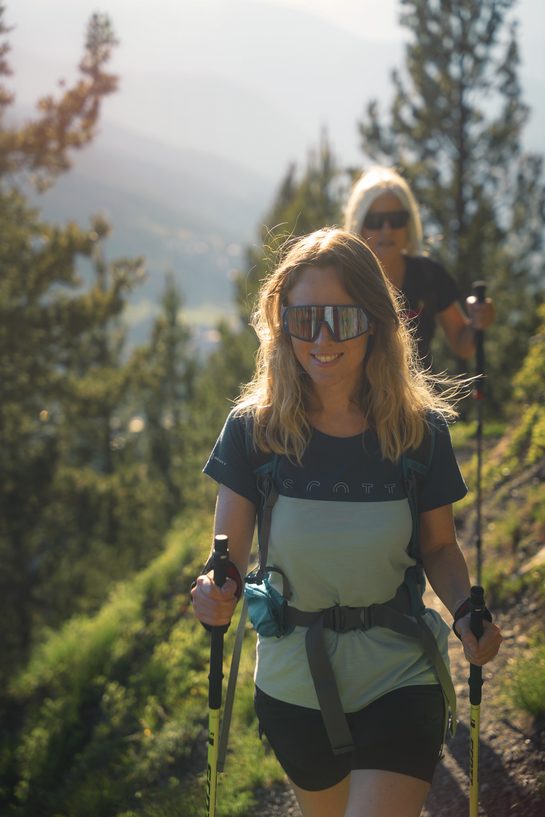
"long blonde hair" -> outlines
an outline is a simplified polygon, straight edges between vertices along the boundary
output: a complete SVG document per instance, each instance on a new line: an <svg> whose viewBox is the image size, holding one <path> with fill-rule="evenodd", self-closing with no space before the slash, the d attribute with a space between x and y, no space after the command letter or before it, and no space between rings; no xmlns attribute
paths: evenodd
<svg viewBox="0 0 545 817"><path fill-rule="evenodd" d="M384 274L378 259L362 239L341 229L326 228L289 242L282 260L273 273L264 281L252 322L260 342L254 378L242 389L235 413L250 415L253 420L253 441L258 449L287 455L299 463L312 433L307 414L313 384L296 359L290 338L282 329L281 309L303 271L310 266L335 268L349 296L366 311L374 330L366 360L362 366L361 389L356 399L370 427L377 433L383 456L395 461L407 450L416 448L424 437L427 413L435 410L448 420L456 416L454 408L436 389L438 379L420 368L412 336L404 321L394 289Z"/></svg>

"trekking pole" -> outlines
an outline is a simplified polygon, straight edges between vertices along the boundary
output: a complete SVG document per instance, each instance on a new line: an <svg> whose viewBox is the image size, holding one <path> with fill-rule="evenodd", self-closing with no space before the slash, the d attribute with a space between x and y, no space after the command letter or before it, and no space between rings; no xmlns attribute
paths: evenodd
<svg viewBox="0 0 545 817"><path fill-rule="evenodd" d="M480 721L480 708L482 693L482 667L470 663L470 674L468 679L470 703L470 747L469 770L470 783L469 810L470 817L478 817L478 802L479 792L478 773L479 751ZM471 589L470 602L470 626L472 632L479 641L483 633L484 592L482 587L474 585Z"/></svg>
<svg viewBox="0 0 545 817"><path fill-rule="evenodd" d="M482 454L483 419L484 383L485 377L484 332L480 329L475 329L476 360L476 378L473 394L477 408L477 472L476 505L477 520L476 527L476 571L477 583L480 587L482 580L482 524L481 511L482 507L481 488ZM485 302L486 285L485 281L476 281L473 285L473 292L479 303Z"/></svg>
<svg viewBox="0 0 545 817"><path fill-rule="evenodd" d="M222 691L223 667L223 641L227 626L215 626L211 630L209 690L209 720L206 803L208 817L215 817L216 813L217 784L218 772L218 750L220 730L220 718ZM228 557L228 536L219 534L214 539L213 562L213 579L215 584L220 587L225 583Z"/></svg>

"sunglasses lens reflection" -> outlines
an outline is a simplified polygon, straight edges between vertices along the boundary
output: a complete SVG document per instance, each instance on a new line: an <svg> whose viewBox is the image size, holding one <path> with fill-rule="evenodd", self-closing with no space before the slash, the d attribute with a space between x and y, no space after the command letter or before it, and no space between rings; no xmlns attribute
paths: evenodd
<svg viewBox="0 0 545 817"><path fill-rule="evenodd" d="M361 307L353 305L342 305L338 306L303 306L283 307L283 326L286 333L291 336L304 341L314 341L317 337L323 322L327 325L335 341L340 342L354 338L367 332L369 327L369 323L367 315Z"/></svg>

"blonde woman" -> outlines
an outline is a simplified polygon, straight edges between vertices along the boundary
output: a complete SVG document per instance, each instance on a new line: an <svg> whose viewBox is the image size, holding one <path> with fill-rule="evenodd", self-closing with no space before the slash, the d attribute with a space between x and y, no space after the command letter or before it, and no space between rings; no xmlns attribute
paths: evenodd
<svg viewBox="0 0 545 817"><path fill-rule="evenodd" d="M434 590L452 613L467 659L480 666L496 656L501 640L499 629L488 620L479 642L471 635L466 601L470 590L468 570L456 540L451 504L467 493L452 451L446 420L454 415L415 363L415 353L393 291L375 255L360 238L340 229L321 230L294 242L274 273L265 280L254 322L260 341L256 374L228 419L204 470L219 483L214 530L229 535L232 578L219 590L205 569L193 585L192 598L196 616L208 626L226 625L231 619L247 568L257 511L262 512L255 461L274 458L273 480L278 496L273 508L268 543L269 582L287 605L287 634L258 635L255 704L260 726L291 782L304 817L415 817L420 814L444 740L447 701L450 708L447 642L449 628L434 610L414 609L405 595L420 560ZM430 437L432 425L434 441L429 466L418 493L417 538L401 463ZM423 628L431 637L425 645L413 628Z"/></svg>
<svg viewBox="0 0 545 817"><path fill-rule="evenodd" d="M487 298L484 303L479 303L473 294L466 299L467 316L459 305L459 293L455 282L442 265L422 252L423 234L417 202L407 182L399 173L389 167L375 166L362 174L352 188L345 210L345 229L363 237L378 257L389 280L403 296L405 312L415 326L420 358L427 365L430 361L429 347L438 321L453 352L460 358L467 359L475 354L474 331L487 329L494 319L494 308L491 299Z"/></svg>

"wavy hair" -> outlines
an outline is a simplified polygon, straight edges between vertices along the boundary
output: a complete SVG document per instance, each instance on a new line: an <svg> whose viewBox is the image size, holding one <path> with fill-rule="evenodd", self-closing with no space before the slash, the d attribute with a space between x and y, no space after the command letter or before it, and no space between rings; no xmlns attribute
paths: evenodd
<svg viewBox="0 0 545 817"><path fill-rule="evenodd" d="M406 180L394 169L380 166L373 166L361 175L354 185L349 196L345 209L344 229L362 236L363 224L367 213L377 198L388 192L395 195L409 214L407 252L412 255L416 255L422 252L423 238L423 231L417 202Z"/></svg>
<svg viewBox="0 0 545 817"><path fill-rule="evenodd" d="M437 383L454 383L434 376L420 368L412 335L404 320L395 290L386 277L376 256L360 237L338 228L326 228L288 242L281 260L274 272L264 280L252 322L260 342L254 377L243 389L236 405L235 413L250 415L253 421L253 441L257 449L286 455L299 463L312 433L307 414L312 394L312 382L295 357L291 340L282 328L281 309L304 270L311 266L335 268L349 296L366 310L374 329L363 366L359 393L353 396L371 428L377 432L383 456L395 461L407 450L416 448L422 441L429 411L439 412L446 420L455 418L456 412L447 396L440 396Z"/></svg>

